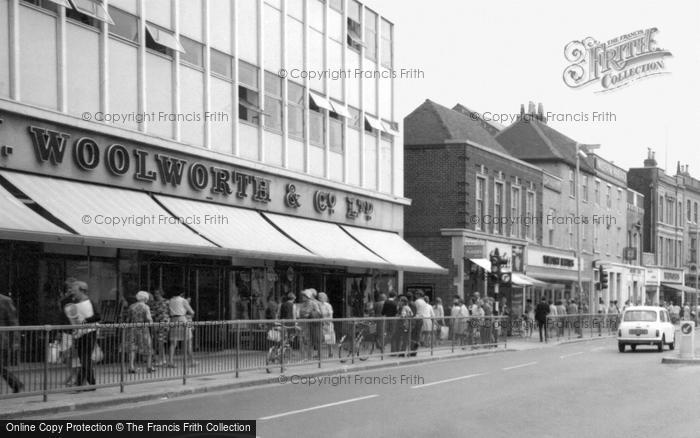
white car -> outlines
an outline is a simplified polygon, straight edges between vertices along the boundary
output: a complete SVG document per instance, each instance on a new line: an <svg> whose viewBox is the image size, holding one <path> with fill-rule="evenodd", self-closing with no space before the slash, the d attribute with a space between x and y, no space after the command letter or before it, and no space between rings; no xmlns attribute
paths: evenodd
<svg viewBox="0 0 700 438"><path fill-rule="evenodd" d="M622 315L618 329L618 346L619 352L624 352L627 345L630 345L632 350L635 351L637 345L657 345L658 351L662 351L664 344L668 345L670 350L673 350L675 346L675 328L671 322L668 312L665 308L653 306L639 306L626 309Z"/></svg>

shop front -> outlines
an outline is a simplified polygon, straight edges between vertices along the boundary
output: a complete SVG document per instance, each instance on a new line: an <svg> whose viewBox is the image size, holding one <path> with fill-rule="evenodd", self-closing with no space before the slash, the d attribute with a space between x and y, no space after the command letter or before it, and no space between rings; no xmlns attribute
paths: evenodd
<svg viewBox="0 0 700 438"><path fill-rule="evenodd" d="M659 269L660 281L660 289L661 303L665 302L669 304L675 304L681 306L686 300L686 294L690 295L695 293L695 289L685 286L684 282L685 278L685 274L683 270L671 269Z"/></svg>
<svg viewBox="0 0 700 438"><path fill-rule="evenodd" d="M17 304L22 324L42 324L60 321L58 304L66 278L73 277L88 283L90 297L98 303L107 321L118 321L124 307L138 290L162 290L167 297L181 290L190 298L198 320L255 319L270 317L285 295L310 287L326 292L337 316L359 316L380 293L400 289L403 270L444 274L444 270L402 240L404 202L390 197L363 191L352 192L342 185L304 178L282 169L277 172L248 163L221 161L218 155L189 146L174 148L172 144L139 134L122 137L106 126L104 133L3 112L0 128L0 202L0 290L10 294Z"/></svg>
<svg viewBox="0 0 700 438"><path fill-rule="evenodd" d="M579 301L586 305L590 302L591 271L582 269L581 276L583 291L578 292L578 261L573 255L571 251L560 251L549 247L528 247L526 256L527 267L526 274L542 283L534 285L531 292L527 297L535 304L543 297L555 304L558 300L563 302L572 299Z"/></svg>

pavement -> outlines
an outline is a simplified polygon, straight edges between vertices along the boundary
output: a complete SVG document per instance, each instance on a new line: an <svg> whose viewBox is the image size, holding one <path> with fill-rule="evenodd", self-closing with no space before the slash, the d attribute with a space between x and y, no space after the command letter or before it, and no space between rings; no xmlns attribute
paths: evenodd
<svg viewBox="0 0 700 438"><path fill-rule="evenodd" d="M267 374L264 370L240 372L238 377L231 373L188 378L185 386L177 379L143 383L126 386L122 393L119 387L99 388L95 391L78 393L51 393L45 403L40 395L0 399L0 419L39 417L52 414L83 412L91 410L110 408L142 402L171 399L199 394L283 383L286 376L280 377L280 373ZM502 345L497 348L482 348L474 350L463 350L456 348L454 354L449 350L435 350L431 356L429 349L420 349L417 357L407 358L386 357L382 360L371 358L364 362L357 361L353 364L334 361L324 362L320 368L318 364L301 365L289 368L286 373L307 377L333 375L352 372L362 372L387 368L459 359L459 358L511 351L523 351L550 348L564 344L601 339L596 337L570 340L552 341L545 344L533 338L509 338L505 347Z"/></svg>

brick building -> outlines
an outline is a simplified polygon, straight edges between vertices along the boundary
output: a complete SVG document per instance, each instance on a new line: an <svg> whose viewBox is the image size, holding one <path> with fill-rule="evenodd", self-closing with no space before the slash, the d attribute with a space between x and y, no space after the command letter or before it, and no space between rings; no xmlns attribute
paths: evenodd
<svg viewBox="0 0 700 438"><path fill-rule="evenodd" d="M420 251L440 265L449 268L449 276L409 273L404 274L407 288L423 288L433 295L445 298L457 294L463 297L476 290L491 295L495 293L493 281L485 281L485 269L489 269L488 258L496 250L509 260L507 268L513 271L513 287L501 287L499 293L508 299L515 313L522 304L522 285L530 285L524 274L524 256L527 246L541 242L541 230L532 219L542 215L542 172L539 168L513 157L494 139L493 134L499 127L494 125L484 126L484 122L465 115L469 110L460 105L452 109L427 100L404 119L405 195L413 201L405 216L405 238Z"/></svg>

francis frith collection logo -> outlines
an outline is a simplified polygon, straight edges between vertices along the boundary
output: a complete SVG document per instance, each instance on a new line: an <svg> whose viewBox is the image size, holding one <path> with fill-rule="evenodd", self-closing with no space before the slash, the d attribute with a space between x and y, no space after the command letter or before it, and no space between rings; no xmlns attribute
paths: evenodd
<svg viewBox="0 0 700 438"><path fill-rule="evenodd" d="M626 86L637 80L663 74L668 74L665 57L672 57L671 52L659 47L655 39L658 28L649 28L622 35L604 42L600 42L591 37L573 41L567 44L564 51L566 59L570 63L563 72L563 79L566 85L571 88L580 88L595 84L601 88L595 92L607 92Z"/></svg>

